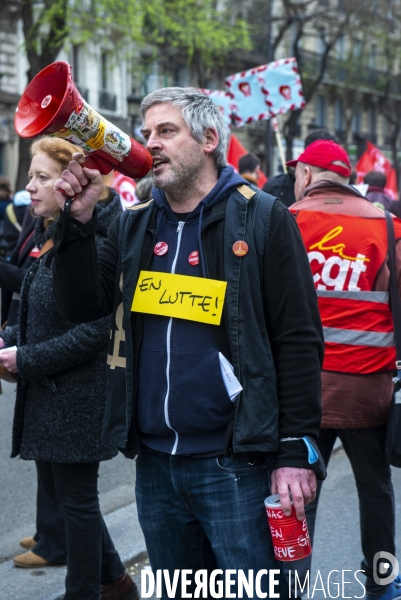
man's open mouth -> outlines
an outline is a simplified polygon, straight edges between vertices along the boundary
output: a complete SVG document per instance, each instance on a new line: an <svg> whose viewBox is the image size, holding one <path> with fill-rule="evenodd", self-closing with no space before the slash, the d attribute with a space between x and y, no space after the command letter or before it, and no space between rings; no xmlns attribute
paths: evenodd
<svg viewBox="0 0 401 600"><path fill-rule="evenodd" d="M162 165L167 163L169 161L166 159L158 158L154 158L153 161L153 169L156 169Z"/></svg>

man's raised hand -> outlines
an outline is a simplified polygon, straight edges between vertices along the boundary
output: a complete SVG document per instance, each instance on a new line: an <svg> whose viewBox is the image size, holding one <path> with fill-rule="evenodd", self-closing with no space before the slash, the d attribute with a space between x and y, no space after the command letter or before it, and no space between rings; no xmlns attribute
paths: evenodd
<svg viewBox="0 0 401 600"><path fill-rule="evenodd" d="M74 198L70 211L71 216L84 223L88 221L92 218L94 208L104 190L104 186L102 178L98 170L87 168L83 166L86 157L81 153L75 153L72 160L69 164L67 169L61 174L61 178L56 180L54 188L55 198L59 206L63 211L66 198Z"/></svg>

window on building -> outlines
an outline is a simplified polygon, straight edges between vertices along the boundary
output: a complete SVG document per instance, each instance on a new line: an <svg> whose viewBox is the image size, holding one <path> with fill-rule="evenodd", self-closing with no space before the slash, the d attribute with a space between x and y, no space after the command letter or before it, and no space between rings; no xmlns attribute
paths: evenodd
<svg viewBox="0 0 401 600"><path fill-rule="evenodd" d="M89 97L89 90L87 86L83 83L85 80L84 68L83 59L83 53L82 46L74 44L72 47L72 75L75 82L80 93L84 99L88 102L90 102Z"/></svg>
<svg viewBox="0 0 401 600"><path fill-rule="evenodd" d="M316 124L320 127L326 127L326 97L324 96L318 96L316 100Z"/></svg>
<svg viewBox="0 0 401 600"><path fill-rule="evenodd" d="M374 143L376 142L377 132L377 111L376 106L372 104L372 105L369 106L368 115L368 135L370 140Z"/></svg>
<svg viewBox="0 0 401 600"><path fill-rule="evenodd" d="M157 63L154 63L149 72L143 76L142 91L144 96L160 88L159 79L159 68Z"/></svg>
<svg viewBox="0 0 401 600"><path fill-rule="evenodd" d="M298 31L296 23L292 23L292 24L289 29L288 40L288 52L290 56L293 56L294 52L295 51L294 46L296 42L297 36Z"/></svg>
<svg viewBox="0 0 401 600"><path fill-rule="evenodd" d="M342 36L337 39L336 46L336 54L337 58L344 60L346 56L346 43L345 36Z"/></svg>
<svg viewBox="0 0 401 600"><path fill-rule="evenodd" d="M369 57L369 67L373 69L376 69L377 67L377 48L376 44L372 44L370 48Z"/></svg>
<svg viewBox="0 0 401 600"><path fill-rule="evenodd" d="M352 50L353 56L354 58L358 59L362 57L363 49L363 44L362 40L356 39L353 42Z"/></svg>
<svg viewBox="0 0 401 600"><path fill-rule="evenodd" d="M388 20L392 20L395 18L394 11L395 8L393 4L395 3L391 0L388 0L387 7L387 18Z"/></svg>
<svg viewBox="0 0 401 600"><path fill-rule="evenodd" d="M188 67L177 67L175 74L175 77L176 85L180 87L186 87L190 85L190 73ZM219 84L218 84L214 87L217 89Z"/></svg>
<svg viewBox="0 0 401 600"><path fill-rule="evenodd" d="M344 108L343 101L341 98L337 98L335 102L335 128L336 132L340 132L339 133L344 131L344 125L345 121L344 114Z"/></svg>
<svg viewBox="0 0 401 600"><path fill-rule="evenodd" d="M325 52L326 48L325 35L325 29L321 28L319 32L319 36L317 39L317 52L320 56L321 55Z"/></svg>
<svg viewBox="0 0 401 600"><path fill-rule="evenodd" d="M384 116L382 120L383 126L383 127L384 144L389 145L391 144L391 126L388 120L387 120Z"/></svg>
<svg viewBox="0 0 401 600"><path fill-rule="evenodd" d="M81 50L79 45L74 44L72 47L72 61L73 77L76 83L81 83L82 76L81 69Z"/></svg>
<svg viewBox="0 0 401 600"><path fill-rule="evenodd" d="M111 64L110 57L107 52L102 51L100 58L100 78L99 101L99 108L113 111L117 111L117 95L113 91L113 70Z"/></svg>
<svg viewBox="0 0 401 600"><path fill-rule="evenodd" d="M108 90L109 82L109 61L107 53L103 52L101 54L101 82L100 80L102 90Z"/></svg>
<svg viewBox="0 0 401 600"><path fill-rule="evenodd" d="M352 121L351 125L352 133L357 134L359 134L361 130L361 110L357 109L354 113L352 117Z"/></svg>

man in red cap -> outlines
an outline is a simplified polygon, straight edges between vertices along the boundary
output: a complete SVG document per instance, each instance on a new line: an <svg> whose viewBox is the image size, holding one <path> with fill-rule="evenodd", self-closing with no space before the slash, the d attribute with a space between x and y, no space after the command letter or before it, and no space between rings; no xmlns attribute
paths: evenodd
<svg viewBox="0 0 401 600"><path fill-rule="evenodd" d="M290 209L297 221L306 247L317 293L325 340L325 357L322 374L322 427L317 444L327 465L335 440L339 437L353 469L359 496L362 549L364 556L361 567L366 573L366 599L392 600L401 598L401 578L381 572L382 581L376 571L379 560L374 556L379 552L394 553L395 520L393 490L390 467L385 458L384 445L387 416L393 391L392 375L395 368L395 354L392 317L389 305L389 287L388 246L386 224L383 211L370 203L348 184L351 168L348 156L344 149L332 141L320 140L308 146L298 159L286 164L296 167L295 197L297 201ZM307 509L309 532L313 536L318 497ZM401 220L394 219L395 239L401 239ZM401 262L396 263L397 272L401 270Z"/></svg>

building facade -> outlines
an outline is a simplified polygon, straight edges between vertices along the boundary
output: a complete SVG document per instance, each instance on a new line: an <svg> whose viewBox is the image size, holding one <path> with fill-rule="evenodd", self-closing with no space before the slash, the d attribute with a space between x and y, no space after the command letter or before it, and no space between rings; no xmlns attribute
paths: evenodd
<svg viewBox="0 0 401 600"><path fill-rule="evenodd" d="M19 99L19 58L17 50L18 46L18 21L15 17L15 13L12 2L6 11L1 10L0 27L0 174L6 174L13 181L15 176L18 153L18 140L14 128L14 116L16 105Z"/></svg>
<svg viewBox="0 0 401 600"><path fill-rule="evenodd" d="M305 137L313 129L325 127L336 133L341 143L346 146L355 163L367 140L379 145L386 153L390 153L393 129L390 120L385 118L391 104L383 102L390 99L395 107L401 102L401 79L395 74L388 85L388 63L383 56L383 31L398 38L397 24L392 11L401 6L401 0L379 0L370 3L371 12L365 10L364 1L321 0L290 3L280 0L233 0L230 4L234 16L245 19L249 23L253 47L252 51L231 53L224 62L208 70L209 75L203 87L224 89L224 76L277 59L295 55L298 60L305 91L314 89L296 124L291 141L293 156L298 156L302 150ZM149 47L134 50L130 64L117 58L107 37L97 36L102 41L74 44L69 40L57 60L67 60L72 66L74 79L82 95L92 107L123 130L140 140L139 104L142 97L155 89L172 85L199 85L196 72L177 49L166 47L166 52L153 52L150 39ZM15 181L18 164L18 140L13 127L13 117L16 104L27 83L26 72L28 67L23 48L22 28L12 8L19 0L8 0L9 18L0 20L0 170ZM232 129L246 148L260 157L266 171L267 122L260 122ZM274 137L270 136L271 152L271 173L278 172L280 163ZM327 45L331 45L325 67L319 76ZM279 120L281 131L285 128L289 115L283 115ZM383 5L390 7L383 12ZM348 19L348 11L354 11Z"/></svg>

